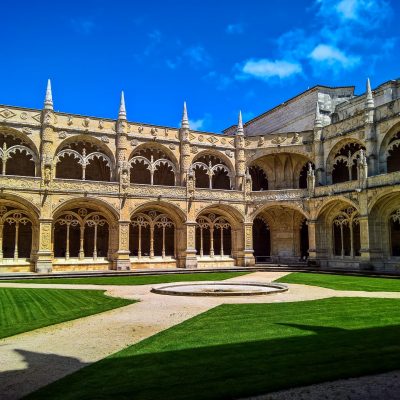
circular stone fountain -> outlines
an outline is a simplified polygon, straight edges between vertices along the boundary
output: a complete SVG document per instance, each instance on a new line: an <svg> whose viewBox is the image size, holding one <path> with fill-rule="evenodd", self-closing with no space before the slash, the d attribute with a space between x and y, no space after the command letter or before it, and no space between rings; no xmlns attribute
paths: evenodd
<svg viewBox="0 0 400 400"><path fill-rule="evenodd" d="M240 282L198 282L190 283L172 284L160 286L151 289L151 292L166 295L189 296L247 296L272 294L286 291L289 289L286 285L275 283L262 283Z"/></svg>

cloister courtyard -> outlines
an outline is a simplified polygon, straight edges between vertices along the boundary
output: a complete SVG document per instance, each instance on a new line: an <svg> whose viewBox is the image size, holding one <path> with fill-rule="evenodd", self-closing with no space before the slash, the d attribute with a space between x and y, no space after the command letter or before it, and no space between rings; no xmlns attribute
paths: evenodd
<svg viewBox="0 0 400 400"><path fill-rule="evenodd" d="M310 272L266 271L229 272L217 270L210 272L109 276L18 278L0 281L0 397L5 400L26 397L30 399L242 399L257 396L261 399L296 399L323 398L329 399L346 398L355 399L396 398L400 385L396 370L400 369L400 280L387 277L352 276ZM218 297L169 296L152 293L151 289L166 283L202 281L247 282L279 282L288 286L288 291L269 295Z"/></svg>

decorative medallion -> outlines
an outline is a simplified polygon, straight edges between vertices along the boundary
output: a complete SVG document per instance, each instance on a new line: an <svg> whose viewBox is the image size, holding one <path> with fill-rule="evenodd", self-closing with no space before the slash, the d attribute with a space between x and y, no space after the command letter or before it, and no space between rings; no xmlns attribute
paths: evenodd
<svg viewBox="0 0 400 400"><path fill-rule="evenodd" d="M201 142L205 141L204 140L204 139L203 135L199 135L198 137L198 141Z"/></svg>
<svg viewBox="0 0 400 400"><path fill-rule="evenodd" d="M73 124L73 117L72 116L68 116L68 120L67 123L69 126Z"/></svg>
<svg viewBox="0 0 400 400"><path fill-rule="evenodd" d="M213 136L212 136L208 138L207 137L207 141L208 141L213 144L214 144L219 141L218 140L218 139Z"/></svg>
<svg viewBox="0 0 400 400"><path fill-rule="evenodd" d="M196 146L192 146L191 151L193 154L197 154L198 152L198 147Z"/></svg>
<svg viewBox="0 0 400 400"><path fill-rule="evenodd" d="M58 135L59 139L65 139L67 137L67 133L64 131L60 131Z"/></svg>
<svg viewBox="0 0 400 400"><path fill-rule="evenodd" d="M133 139L133 141L132 139L130 143L132 147L133 145L134 147L138 145L138 143L137 139Z"/></svg>
<svg viewBox="0 0 400 400"><path fill-rule="evenodd" d="M274 137L271 141L272 144L280 145L282 143L286 140L286 136L281 135L283 136L276 135L276 137Z"/></svg>
<svg viewBox="0 0 400 400"><path fill-rule="evenodd" d="M104 127L104 123L101 119L98 124L98 128L101 129L105 128Z"/></svg>
<svg viewBox="0 0 400 400"><path fill-rule="evenodd" d="M28 118L28 114L26 112L22 112L20 115L20 117L22 120L26 120Z"/></svg>
<svg viewBox="0 0 400 400"><path fill-rule="evenodd" d="M101 140L105 143L109 143L109 138L105 135L101 137Z"/></svg>
<svg viewBox="0 0 400 400"><path fill-rule="evenodd" d="M11 118L16 115L14 112L8 109L2 109L4 110L0 111L0 116L5 119Z"/></svg>
<svg viewBox="0 0 400 400"><path fill-rule="evenodd" d="M22 129L22 132L28 135L32 134L32 130L30 128L26 127Z"/></svg>
<svg viewBox="0 0 400 400"><path fill-rule="evenodd" d="M169 147L171 150L175 150L176 147L175 144L171 143L169 146Z"/></svg>
<svg viewBox="0 0 400 400"><path fill-rule="evenodd" d="M82 124L84 127L88 127L89 126L89 122L90 122L89 118L84 118L83 122L82 120Z"/></svg>

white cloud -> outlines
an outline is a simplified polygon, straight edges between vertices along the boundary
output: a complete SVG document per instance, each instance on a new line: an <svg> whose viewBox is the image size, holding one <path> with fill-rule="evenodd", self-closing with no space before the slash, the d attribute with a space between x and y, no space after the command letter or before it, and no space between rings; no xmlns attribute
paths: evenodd
<svg viewBox="0 0 400 400"><path fill-rule="evenodd" d="M230 24L226 26L225 32L228 34L242 34L244 31L243 25L241 23L237 23L235 24Z"/></svg>
<svg viewBox="0 0 400 400"><path fill-rule="evenodd" d="M184 54L194 66L209 66L211 63L211 58L203 47L198 45L199 46L192 46L186 49L184 53Z"/></svg>
<svg viewBox="0 0 400 400"><path fill-rule="evenodd" d="M273 78L285 79L302 72L302 68L300 64L296 62L292 62L283 60L278 60L260 59L256 60L252 59L245 62L241 69L242 75L241 77L244 78L251 77L266 80Z"/></svg>
<svg viewBox="0 0 400 400"><path fill-rule="evenodd" d="M351 56L346 54L342 51L330 45L322 44L318 44L313 50L310 54L311 59L317 62L322 62L326 63L330 66L337 64L346 69L356 66L360 63L360 57L356 56Z"/></svg>
<svg viewBox="0 0 400 400"><path fill-rule="evenodd" d="M189 124L191 129L194 130L199 130L203 129L205 121L204 117L203 119L191 120L189 120Z"/></svg>

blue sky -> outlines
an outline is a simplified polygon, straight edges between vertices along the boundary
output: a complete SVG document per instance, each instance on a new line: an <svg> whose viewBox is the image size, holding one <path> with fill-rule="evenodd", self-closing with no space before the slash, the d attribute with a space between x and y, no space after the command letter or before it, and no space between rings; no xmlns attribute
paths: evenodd
<svg viewBox="0 0 400 400"><path fill-rule="evenodd" d="M317 84L332 86L355 85L357 94L365 91L365 80L369 75L373 87L400 76L400 47L397 24L400 8L399 2L386 0L268 0L228 1L222 0L176 1L48 1L34 2L25 0L16 4L8 2L2 5L0 72L0 103L35 108L42 108L47 77L52 79L54 106L59 111L116 119L120 92L124 90L129 120L177 127L180 121L183 100L187 101L191 128L218 132L235 123L240 108L246 121Z"/></svg>

